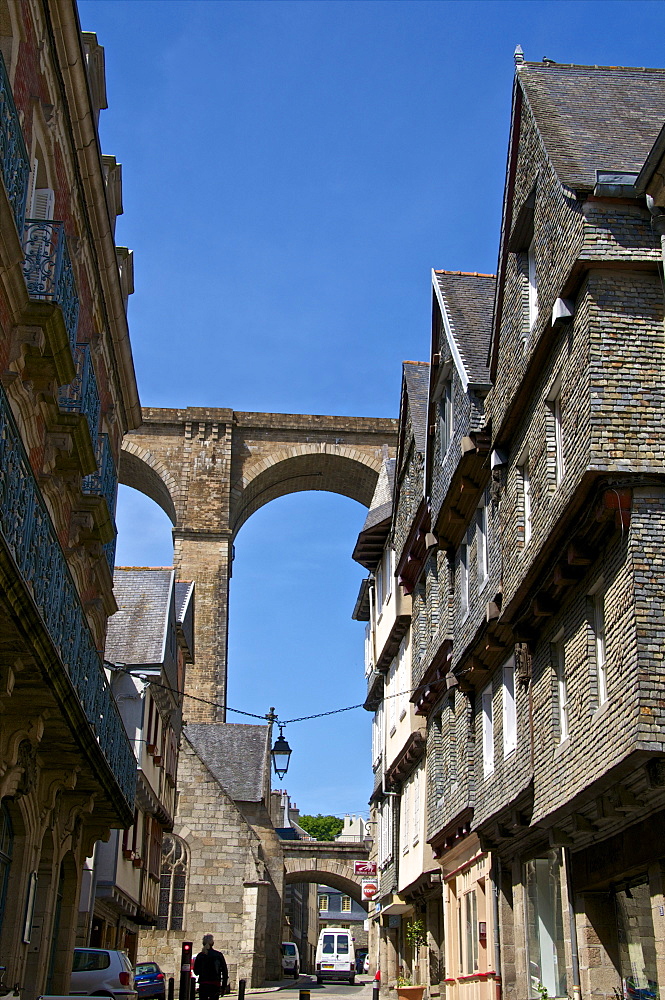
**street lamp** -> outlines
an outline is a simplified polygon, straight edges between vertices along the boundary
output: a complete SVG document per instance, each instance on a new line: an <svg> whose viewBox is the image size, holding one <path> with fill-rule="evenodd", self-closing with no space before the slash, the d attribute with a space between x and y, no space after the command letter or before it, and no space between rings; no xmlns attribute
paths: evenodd
<svg viewBox="0 0 665 1000"><path fill-rule="evenodd" d="M271 751L271 755L274 769L276 774L281 780L287 772L292 751L287 741L283 735L283 728L280 724L280 733L273 746Z"/></svg>

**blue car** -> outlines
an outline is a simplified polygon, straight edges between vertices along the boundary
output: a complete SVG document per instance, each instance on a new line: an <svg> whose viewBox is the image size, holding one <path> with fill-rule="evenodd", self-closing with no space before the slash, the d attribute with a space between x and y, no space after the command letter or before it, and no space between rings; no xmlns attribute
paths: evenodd
<svg viewBox="0 0 665 1000"><path fill-rule="evenodd" d="M145 962L136 964L134 976L134 988L138 994L139 1000L147 1000L147 998L156 998L156 1000L162 1000L165 996L165 976L156 963L152 962Z"/></svg>

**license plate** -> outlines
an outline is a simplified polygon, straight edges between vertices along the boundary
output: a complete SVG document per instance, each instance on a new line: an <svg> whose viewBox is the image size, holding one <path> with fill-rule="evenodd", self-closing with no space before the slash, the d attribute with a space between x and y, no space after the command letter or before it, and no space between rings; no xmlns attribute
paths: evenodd
<svg viewBox="0 0 665 1000"><path fill-rule="evenodd" d="M322 964L322 969L334 969L334 965L332 964Z"/></svg>

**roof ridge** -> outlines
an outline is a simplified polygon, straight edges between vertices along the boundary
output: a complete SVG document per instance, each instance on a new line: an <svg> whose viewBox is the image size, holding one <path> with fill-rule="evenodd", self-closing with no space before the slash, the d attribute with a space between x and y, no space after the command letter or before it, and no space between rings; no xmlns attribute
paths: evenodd
<svg viewBox="0 0 665 1000"><path fill-rule="evenodd" d="M564 63L548 60L547 62L529 61L524 61L521 66L539 67L549 69L553 67L579 69L625 71L651 73L665 73L665 67L648 67L612 65L588 64L580 64Z"/></svg>
<svg viewBox="0 0 665 1000"><path fill-rule="evenodd" d="M466 276L482 277L495 278L497 274L480 272L471 272L456 270L434 269L434 273L437 274L453 275Z"/></svg>
<svg viewBox="0 0 665 1000"><path fill-rule="evenodd" d="M119 566L115 565L114 570L138 570L145 571L149 570L154 571L164 571L166 570L171 571L174 569L173 565L167 566Z"/></svg>
<svg viewBox="0 0 665 1000"><path fill-rule="evenodd" d="M421 361L405 360L401 363L405 364L416 365L428 365L431 363L428 361Z"/></svg>

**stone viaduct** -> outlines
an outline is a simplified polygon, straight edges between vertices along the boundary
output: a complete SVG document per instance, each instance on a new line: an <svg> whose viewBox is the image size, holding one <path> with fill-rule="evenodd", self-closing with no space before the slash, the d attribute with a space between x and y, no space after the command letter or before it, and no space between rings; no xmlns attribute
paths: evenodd
<svg viewBox="0 0 665 1000"><path fill-rule="evenodd" d="M124 439L119 474L120 482L147 494L163 508L174 525L174 564L180 579L196 581L196 663L188 673L187 693L203 700L187 703L187 717L190 722L225 721L228 620L228 591L235 535L250 515L271 500L296 491L321 490L342 494L369 506L384 455L394 455L397 437L397 421L389 419L239 412L220 408L157 409L144 407L142 425Z"/></svg>

